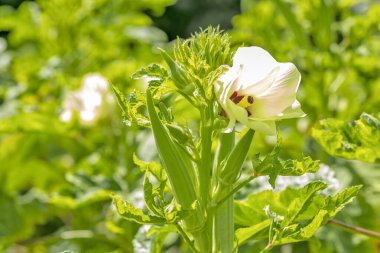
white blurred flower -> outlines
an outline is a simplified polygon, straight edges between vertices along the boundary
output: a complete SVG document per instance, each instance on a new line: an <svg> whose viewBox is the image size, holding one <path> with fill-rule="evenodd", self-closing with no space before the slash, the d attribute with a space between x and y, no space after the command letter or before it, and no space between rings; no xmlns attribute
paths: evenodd
<svg viewBox="0 0 380 253"><path fill-rule="evenodd" d="M275 135L276 131L275 121L280 119L300 117L305 115L301 109L299 103L296 99L296 94L301 79L301 75L293 63L281 63L276 61L268 52L261 48L257 47L241 47L236 52L233 59L233 66L228 69L219 79L215 86L215 91L219 102L223 108L230 120L228 131L232 130L237 120L248 127L269 135Z"/></svg>
<svg viewBox="0 0 380 253"><path fill-rule="evenodd" d="M94 120L99 114L100 108L103 103L105 99L110 100L109 96L107 96L108 82L104 77L98 74L88 74L84 79L81 88L78 90L68 94L63 103L64 110L60 117L61 121L67 122L71 120L74 111L78 112L79 116L83 122L90 122Z"/></svg>
<svg viewBox="0 0 380 253"><path fill-rule="evenodd" d="M138 208L143 209L146 207L144 197L144 193L142 189L138 190L135 190L130 196L129 200L134 206Z"/></svg>
<svg viewBox="0 0 380 253"><path fill-rule="evenodd" d="M298 189L302 188L306 185L311 182L317 181L321 181L327 184L329 186L320 192L324 195L333 195L339 191L341 187L340 183L335 176L335 172L328 166L324 164L321 164L320 169L315 173L306 173L301 176L278 176L275 183L275 187L274 191L279 192L289 187ZM254 180L258 185L258 191L267 190L273 189L272 188L268 181L269 177L260 177Z"/></svg>

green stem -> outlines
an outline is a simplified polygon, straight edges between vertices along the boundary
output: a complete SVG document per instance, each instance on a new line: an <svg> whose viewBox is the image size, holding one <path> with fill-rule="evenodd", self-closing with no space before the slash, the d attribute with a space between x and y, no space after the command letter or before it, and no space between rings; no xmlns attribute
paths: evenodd
<svg viewBox="0 0 380 253"><path fill-rule="evenodd" d="M375 231L368 230L360 227L356 227L351 225L346 224L340 221L334 219L330 219L327 223L337 227L345 230L349 232L358 233L371 237L375 238L379 240L380 238L380 233Z"/></svg>
<svg viewBox="0 0 380 253"><path fill-rule="evenodd" d="M199 251L195 248L194 244L187 235L186 233L178 223L176 224L175 225L179 233L184 239L187 243L194 253L199 253Z"/></svg>
<svg viewBox="0 0 380 253"><path fill-rule="evenodd" d="M221 194L223 197L214 204L215 208L218 208L226 201L238 191L243 187L249 183L252 180L258 176L256 176L252 175L241 182L236 186L224 195Z"/></svg>
<svg viewBox="0 0 380 253"><path fill-rule="evenodd" d="M233 252L234 248L234 221L233 214L234 216L233 207L233 195L231 195L216 211L215 215L214 236L215 239L214 252L229 253ZM223 189L226 193L232 190L232 186L227 186Z"/></svg>
<svg viewBox="0 0 380 253"><path fill-rule="evenodd" d="M214 224L214 239L213 252L229 253L233 252L234 248L234 230L233 207L233 195L230 195L228 199L217 209L215 213ZM229 133L225 133L221 134L220 139L220 144L217 157L217 164L220 165L224 159L228 156L234 146L235 136L234 132ZM223 194L227 194L232 191L232 186L229 186L223 189ZM216 171L215 176L216 174L218 178L219 171Z"/></svg>
<svg viewBox="0 0 380 253"><path fill-rule="evenodd" d="M200 252L208 253L211 252L212 244L212 223L213 219L212 212L208 209L210 197L210 190L212 174L212 169L213 165L212 160L212 154L211 150L212 146L213 116L212 108L208 106L201 109L201 124L200 129L201 151L201 158L198 165L199 185L199 193L201 204L206 210L206 222L204 228L199 233L199 240L196 245L199 245Z"/></svg>
<svg viewBox="0 0 380 253"><path fill-rule="evenodd" d="M268 244L264 249L259 252L262 253L266 253L270 251L273 247L274 246L270 243L268 243Z"/></svg>
<svg viewBox="0 0 380 253"><path fill-rule="evenodd" d="M211 110L210 106L201 111L201 127L200 131L201 145L201 158L199 168L200 192L201 201L204 206L208 206L207 205L210 195L210 190L212 170L212 156L211 152L212 138L212 124L213 119Z"/></svg>

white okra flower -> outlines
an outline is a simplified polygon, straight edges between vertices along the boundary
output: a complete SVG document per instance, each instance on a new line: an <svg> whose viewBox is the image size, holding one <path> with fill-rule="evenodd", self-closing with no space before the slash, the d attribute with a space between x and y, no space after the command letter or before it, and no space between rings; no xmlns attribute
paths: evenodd
<svg viewBox="0 0 380 253"><path fill-rule="evenodd" d="M296 99L296 93L301 79L301 75L293 63L282 63L278 62L266 51L259 47L241 47L236 52L233 59L233 66L228 69L219 79L216 83L215 89L218 100L230 120L228 130L231 131L237 121L257 131L270 135L275 135L276 131L275 121L281 119L288 118L301 117L305 115L301 109L300 104Z"/></svg>

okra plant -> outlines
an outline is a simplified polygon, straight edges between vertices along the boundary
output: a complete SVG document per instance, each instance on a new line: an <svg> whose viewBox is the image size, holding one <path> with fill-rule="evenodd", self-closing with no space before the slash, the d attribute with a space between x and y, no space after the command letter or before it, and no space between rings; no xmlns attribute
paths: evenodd
<svg viewBox="0 0 380 253"><path fill-rule="evenodd" d="M141 69L132 76L136 79L142 78L148 85L145 92L134 91L128 97L114 87L115 94L122 109L126 124L150 128L153 134L160 162L155 161L145 162L143 157L134 157L135 163L145 174L143 187L144 191L145 208L139 209L119 196L114 196L114 203L120 215L129 220L151 225L148 234L153 235L151 252L160 252L165 238L169 233L178 233L189 251L202 253L217 252L227 253L236 252L240 246L250 241L266 241L260 252L266 252L279 245L309 240L316 231L345 206L358 193L359 185L331 194L322 191L329 186L323 181L312 181L299 188L286 188L280 191L272 189L260 191L252 187L253 183L269 179L269 184L275 189L277 178L284 176L300 176L306 173L316 173L320 167L319 162L306 157L295 160L280 160L281 136L275 122L282 119L305 116L295 96L302 77L294 64L277 62L266 50L256 47L241 47L234 51L230 45L228 35L216 28L209 28L196 33L188 40L179 40L171 53L161 49L161 54L166 66L153 64ZM253 155L250 151L255 133L266 135L277 135L277 144L270 154ZM239 200L234 200L234 196L239 193ZM185 113L190 115L186 120ZM238 192L245 188L244 193Z"/></svg>

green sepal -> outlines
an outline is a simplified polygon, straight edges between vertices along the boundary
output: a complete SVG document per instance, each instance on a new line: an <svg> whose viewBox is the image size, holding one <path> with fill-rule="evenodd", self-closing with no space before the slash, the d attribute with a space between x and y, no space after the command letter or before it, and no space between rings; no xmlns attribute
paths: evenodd
<svg viewBox="0 0 380 253"><path fill-rule="evenodd" d="M252 141L255 131L251 129L249 129L246 134L242 137L234 148L229 155L226 160L221 166L222 166L220 170L219 181L222 185L227 185L225 184L231 185L235 183L241 171L241 169L247 157Z"/></svg>

